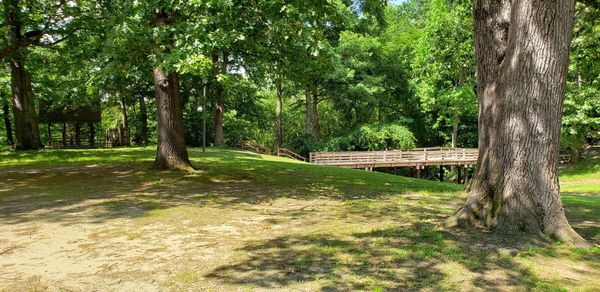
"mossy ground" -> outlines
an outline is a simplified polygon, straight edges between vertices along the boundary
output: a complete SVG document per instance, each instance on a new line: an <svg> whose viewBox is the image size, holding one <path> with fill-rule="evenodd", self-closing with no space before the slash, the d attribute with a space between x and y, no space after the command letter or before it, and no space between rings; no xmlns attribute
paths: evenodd
<svg viewBox="0 0 600 292"><path fill-rule="evenodd" d="M0 152L0 263L0 290L159 290L373 290L484 290L593 291L600 286L600 248L582 249L559 244L515 240L480 230L446 229L443 223L460 205L466 196L460 186L371 172L314 166L290 160L231 150L189 151L197 173L151 171L154 148L128 148L95 150L46 150L35 152ZM597 165L567 169L560 180L575 181L579 179L592 186L585 191L569 189L563 198L568 217L577 231L593 243L600 244L600 194L594 193Z"/></svg>

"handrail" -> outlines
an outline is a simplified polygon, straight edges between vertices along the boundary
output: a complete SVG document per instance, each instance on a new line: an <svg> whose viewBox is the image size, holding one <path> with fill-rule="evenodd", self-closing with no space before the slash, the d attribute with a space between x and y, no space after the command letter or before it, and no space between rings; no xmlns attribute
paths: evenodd
<svg viewBox="0 0 600 292"><path fill-rule="evenodd" d="M377 151L357 151L335 152L310 152L310 163L328 165L349 167L354 166L357 168L367 165L381 166L382 165L454 165L471 165L476 163L478 154L478 149L452 148L445 148L438 147L434 148L423 148L405 151L399 150Z"/></svg>
<svg viewBox="0 0 600 292"><path fill-rule="evenodd" d="M285 157L289 158L303 161L307 161L308 160L304 157L288 149L284 148L277 148L277 156L280 157Z"/></svg>
<svg viewBox="0 0 600 292"><path fill-rule="evenodd" d="M242 142L241 143L241 148L245 150L248 149L252 151L257 153L269 155L271 154L270 150L262 146L257 143L250 141L244 141Z"/></svg>

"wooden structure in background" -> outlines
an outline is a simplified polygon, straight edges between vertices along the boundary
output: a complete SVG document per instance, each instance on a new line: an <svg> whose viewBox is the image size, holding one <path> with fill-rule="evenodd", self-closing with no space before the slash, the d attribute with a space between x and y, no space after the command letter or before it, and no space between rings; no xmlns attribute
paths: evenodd
<svg viewBox="0 0 600 292"><path fill-rule="evenodd" d="M243 141L238 145L240 149L247 150L248 150L253 152L266 155L270 155L271 151L255 142L251 141Z"/></svg>
<svg viewBox="0 0 600 292"><path fill-rule="evenodd" d="M284 157L297 160L303 161L307 161L308 160L304 157L292 151L285 148L277 148L277 156L280 157Z"/></svg>
<svg viewBox="0 0 600 292"><path fill-rule="evenodd" d="M50 148L78 148L97 147L95 124L101 122L101 115L98 107L90 106L76 106L54 107L48 102L40 102L40 109L39 118L40 124L47 124L46 146ZM53 125L59 124L61 136L53 136Z"/></svg>
<svg viewBox="0 0 600 292"><path fill-rule="evenodd" d="M129 128L119 127L116 128L110 129L106 131L106 138L105 142L106 146L107 147L130 146L131 142L130 136L130 132Z"/></svg>
<svg viewBox="0 0 600 292"><path fill-rule="evenodd" d="M379 151L360 151L338 152L311 152L309 161L313 164L333 166L348 168L369 169L387 167L413 167L419 169L429 166L435 165L442 166L461 166L468 167L477 163L478 149L462 148L450 148L436 147L434 148L420 148L404 151L399 150Z"/></svg>
<svg viewBox="0 0 600 292"><path fill-rule="evenodd" d="M338 152L311 152L309 162L313 164L370 170L374 168L394 168L394 170L398 167L411 167L416 169L416 177L421 177L421 171L429 166L439 166L439 179L443 182L444 172L444 166L457 166L458 174L457 182L461 182L461 169L465 167L464 178L466 184L468 180L468 173L467 169L477 163L478 153L478 149L464 148L455 148L431 147L429 148L420 148L404 151L400 150L378 151L360 151Z"/></svg>

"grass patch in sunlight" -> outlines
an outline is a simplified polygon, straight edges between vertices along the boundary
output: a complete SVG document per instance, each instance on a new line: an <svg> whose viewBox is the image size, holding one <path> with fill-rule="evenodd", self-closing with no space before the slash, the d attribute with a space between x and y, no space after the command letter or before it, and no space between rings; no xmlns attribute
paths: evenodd
<svg viewBox="0 0 600 292"><path fill-rule="evenodd" d="M586 159L588 160L583 160L576 164L566 164L560 168L560 175L561 191L571 193L585 193L600 194L600 159Z"/></svg>

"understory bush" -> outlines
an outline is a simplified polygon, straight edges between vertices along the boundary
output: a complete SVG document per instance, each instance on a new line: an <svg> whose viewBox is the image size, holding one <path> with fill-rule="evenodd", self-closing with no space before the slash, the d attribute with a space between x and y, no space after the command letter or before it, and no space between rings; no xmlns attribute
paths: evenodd
<svg viewBox="0 0 600 292"><path fill-rule="evenodd" d="M401 150L411 149L415 147L415 138L412 132L407 128L403 126L394 124L385 124L381 125L366 125L346 135L332 139L320 147L319 151L371 151L396 149Z"/></svg>

